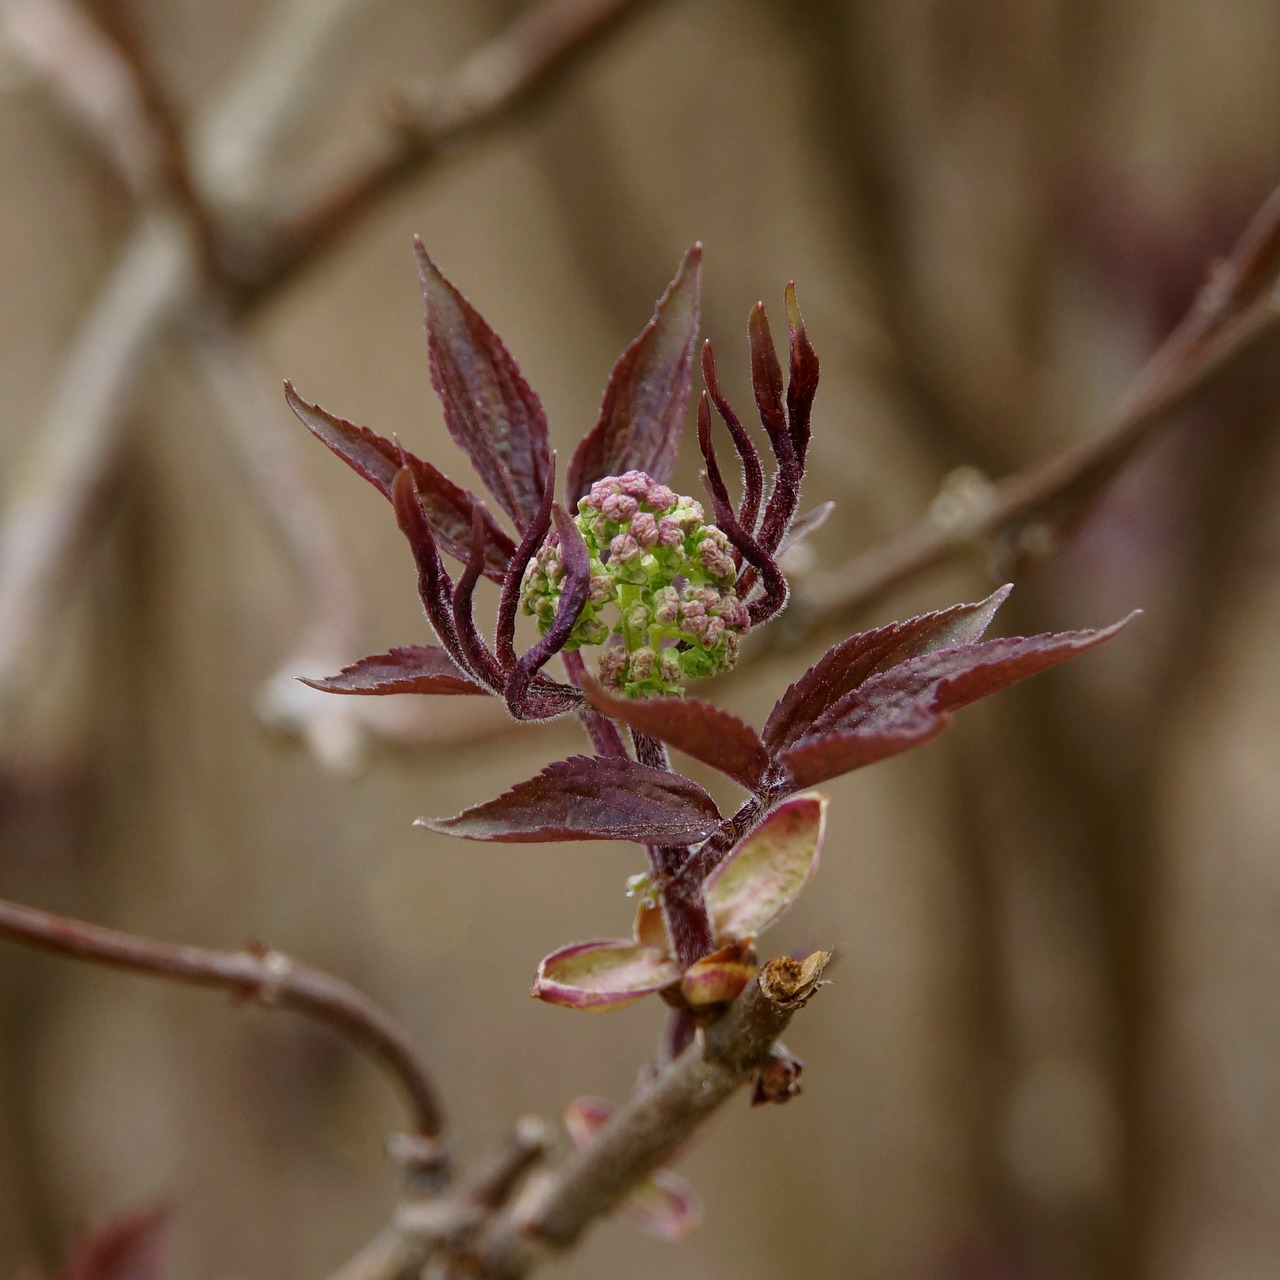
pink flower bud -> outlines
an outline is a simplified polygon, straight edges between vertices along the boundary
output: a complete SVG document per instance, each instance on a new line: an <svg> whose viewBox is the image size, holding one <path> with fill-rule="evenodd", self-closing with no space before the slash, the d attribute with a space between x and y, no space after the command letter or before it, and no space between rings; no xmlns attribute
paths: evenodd
<svg viewBox="0 0 1280 1280"><path fill-rule="evenodd" d="M618 491L638 501L645 499L653 483L646 473L636 470L631 470L618 477L616 481Z"/></svg>
<svg viewBox="0 0 1280 1280"><path fill-rule="evenodd" d="M653 515L645 512L641 512L632 516L630 532L640 545L645 548L650 548L657 544L659 533L657 521Z"/></svg>
<svg viewBox="0 0 1280 1280"><path fill-rule="evenodd" d="M603 501L602 512L607 519L620 523L631 519L639 511L639 504L635 498L622 494L611 494Z"/></svg>
<svg viewBox="0 0 1280 1280"><path fill-rule="evenodd" d="M665 548L671 549L679 547L683 543L684 534L680 526L675 520L665 517L658 521L658 544Z"/></svg>
<svg viewBox="0 0 1280 1280"><path fill-rule="evenodd" d="M610 541L610 559L619 563L630 563L641 558L642 550L635 538L628 534L619 534Z"/></svg>
<svg viewBox="0 0 1280 1280"><path fill-rule="evenodd" d="M598 660L598 672L601 683L608 687L616 688L621 686L622 680L622 674L627 665L627 653L621 646L614 646L605 650Z"/></svg>
<svg viewBox="0 0 1280 1280"><path fill-rule="evenodd" d="M676 505L679 496L672 490L663 484L654 482L643 499L651 511L662 512Z"/></svg>

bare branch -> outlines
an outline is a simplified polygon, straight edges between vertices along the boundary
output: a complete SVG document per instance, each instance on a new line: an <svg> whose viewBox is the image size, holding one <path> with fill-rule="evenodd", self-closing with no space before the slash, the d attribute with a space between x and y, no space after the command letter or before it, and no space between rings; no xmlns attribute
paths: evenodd
<svg viewBox="0 0 1280 1280"><path fill-rule="evenodd" d="M928 518L898 537L876 547L832 573L812 576L795 594L784 636L846 621L918 573L971 553L974 547L996 543L1007 558L1015 560L1038 547L1051 546L1081 518L1137 451L1179 410L1205 392L1218 377L1280 332L1280 187L1255 216L1228 259L1216 266L1186 317L1141 370L1108 423L1095 436L1055 457L993 484L951 522Z"/></svg>
<svg viewBox="0 0 1280 1280"><path fill-rule="evenodd" d="M767 1061L776 1039L815 990L829 954L818 951L802 963L784 958L768 963L735 1003L644 1091L618 1110L589 1145L573 1153L558 1169L485 1226L473 1248L478 1272L488 1280L518 1280L542 1262L573 1245L589 1224L615 1207L636 1182L672 1156L716 1109L752 1078L753 1072Z"/></svg>
<svg viewBox="0 0 1280 1280"><path fill-rule="evenodd" d="M241 464L256 490L307 593L309 617L297 646L262 691L259 711L268 722L300 733L320 760L339 771L351 771L362 758L369 718L364 705L370 700L324 698L296 681L297 674L335 671L355 656L361 612L354 571L316 492L308 481L300 443L280 412L278 383L268 377L254 348L221 307L210 302L193 315L188 326L193 352Z"/></svg>
<svg viewBox="0 0 1280 1280"><path fill-rule="evenodd" d="M20 468L22 479L12 491L0 528L0 735L3 741L13 707L26 684L28 664L39 651L63 596L67 581L105 498L132 393L158 335L191 286L191 254L184 231L173 220L157 218L143 224L123 252L117 266L84 319L67 357L52 404Z"/></svg>
<svg viewBox="0 0 1280 1280"><path fill-rule="evenodd" d="M57 100L100 147L141 206L159 204L165 189L166 152L154 129L147 104L129 64L80 7L69 0L0 0L0 39L51 87Z"/></svg>
<svg viewBox="0 0 1280 1280"><path fill-rule="evenodd" d="M403 88L397 99L396 118L368 143L346 172L303 195L296 205L279 211L263 226L247 228L246 243L229 248L225 267L242 282L249 303L271 291L321 251L327 249L402 182L418 175L460 144L503 123L560 82L565 72L626 20L654 0L540 0L433 86Z"/></svg>
<svg viewBox="0 0 1280 1280"><path fill-rule="evenodd" d="M277 0L241 60L228 87L191 127L190 142L195 177L203 190L215 196L220 207L247 210L261 201L278 149L310 115L329 81L326 72L335 53L348 53L350 28L372 7L368 0Z"/></svg>
<svg viewBox="0 0 1280 1280"><path fill-rule="evenodd" d="M426 1136L440 1141L440 1161L445 1161L443 1113L429 1076L406 1032L368 997L350 984L274 951L221 951L161 942L0 900L0 936L62 955L194 985L219 988L268 1008L289 1008L328 1025L379 1062L396 1080L412 1109L416 1129Z"/></svg>
<svg viewBox="0 0 1280 1280"><path fill-rule="evenodd" d="M11 498L0 531L0 739L8 731L7 715L61 600L75 553L87 541L120 446L132 391L155 339L168 322L194 302L207 255L199 216L185 228L157 216L135 235L85 322L63 369L55 399L22 466L30 481ZM17 22L24 31L21 47L110 148L138 198L149 205L172 176L173 157L156 133L153 106L130 64L66 0L0 0L7 34ZM442 86L440 101L460 102L447 115L450 140L501 120L536 94L644 0L546 0L467 60ZM264 45L281 56L274 74L257 56L224 101L195 126L200 145L190 164L197 177L217 174L231 182L238 164L242 187L252 186L258 157L249 147L223 147L223 129L236 130L246 111L256 112L258 144L268 149L299 100L306 98L314 61L321 58L360 0L282 0L280 22L273 22ZM301 217L313 230L287 252L287 272L332 244L349 219L331 223L327 210L351 196L353 216L390 191L395 179L416 170L446 140L444 132L429 146L420 131L388 134L406 165L344 194L331 192ZM430 738L416 716L397 718L389 711L385 727L379 714L379 734L410 742ZM286 245L297 229L286 219L272 223L271 245ZM245 302L262 302L279 273L256 281ZM335 734L329 756L350 755L350 743ZM380 172L385 158L377 145L366 168ZM290 17L299 22L296 46L283 35Z"/></svg>

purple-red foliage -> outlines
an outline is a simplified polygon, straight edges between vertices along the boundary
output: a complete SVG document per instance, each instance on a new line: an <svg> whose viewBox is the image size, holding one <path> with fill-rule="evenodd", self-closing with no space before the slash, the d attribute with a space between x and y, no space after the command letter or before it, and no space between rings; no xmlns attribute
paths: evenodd
<svg viewBox="0 0 1280 1280"><path fill-rule="evenodd" d="M422 826L480 841L628 840L647 847L662 917L640 916L634 943L611 941L548 956L544 997L581 1007L620 1005L636 997L636 973L667 975L672 956L687 978L698 961L701 985L728 991L738 970L750 970L749 938L718 933L707 906L714 886L719 920L772 920L808 880L821 843L820 809L812 798L771 827L768 819L789 795L923 743L943 730L955 710L1096 647L1120 628L983 641L983 635L1009 591L858 634L834 646L785 690L760 732L706 701L684 697L634 699L605 690L566 649L593 587L591 557L571 513L554 501L555 470L545 413L504 344L417 244L431 375L450 433L514 528L514 537L479 499L399 444L310 405L286 383L287 401L309 430L391 501L414 558L423 608L440 645L395 648L307 684L341 694L494 694L519 718L539 720L576 712L588 726L599 754L561 760L492 800ZM759 449L719 386L710 343L703 347L697 435L715 521L733 549L737 593L752 628L772 618L786 603L787 585L777 557L827 517L828 503L797 519L820 367L790 284L785 374L761 303L748 322L753 398L774 465L768 479ZM609 373L596 423L577 446L566 472L565 497L571 508L601 479L635 471L662 483L672 470L687 413L698 328L701 246L692 247L648 323ZM516 617L524 574L546 540L558 545L562 570L556 614L529 650L516 652ZM706 792L669 766L665 746L721 771L749 794L737 813L723 818ZM493 645L473 617L473 592L481 575L502 584ZM744 491L735 503L716 454L711 408L725 427L741 467ZM566 656L566 681L543 671L558 653ZM593 984L573 992L589 959ZM732 881L716 873L741 853ZM609 966L616 964L620 987L608 990ZM455 580L440 553L461 563Z"/></svg>

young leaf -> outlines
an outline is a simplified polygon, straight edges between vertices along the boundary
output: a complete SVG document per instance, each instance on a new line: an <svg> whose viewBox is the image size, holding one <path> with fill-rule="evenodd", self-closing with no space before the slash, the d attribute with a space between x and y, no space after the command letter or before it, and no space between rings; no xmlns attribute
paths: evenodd
<svg viewBox="0 0 1280 1280"><path fill-rule="evenodd" d="M810 793L786 801L771 812L760 826L743 840L714 869L703 884L707 905L718 940L735 940L758 936L788 909L816 871L825 832L826 797Z"/></svg>
<svg viewBox="0 0 1280 1280"><path fill-rule="evenodd" d="M684 973L681 980L681 994L688 1005L697 1010L734 1001L756 974L759 968L748 943L730 943L694 962Z"/></svg>
<svg viewBox="0 0 1280 1280"><path fill-rule="evenodd" d="M928 652L879 672L830 706L814 724L814 733L864 731L896 727L904 718L919 713L949 713L1084 653L1114 636L1135 614L1106 629L1046 634L1025 638L1005 638Z"/></svg>
<svg viewBox="0 0 1280 1280"><path fill-rule="evenodd" d="M635 699L614 695L588 678L583 685L588 701L607 715L666 743L687 755L724 773L751 792L757 788L769 763L768 752L755 730L727 712L711 704L691 698L667 698Z"/></svg>
<svg viewBox="0 0 1280 1280"><path fill-rule="evenodd" d="M323 678L298 677L302 683L319 690L337 694L376 695L409 693L447 695L482 695L489 692L465 675L440 647L417 645L392 648L389 652L366 657L344 668L336 675Z"/></svg>
<svg viewBox="0 0 1280 1280"><path fill-rule="evenodd" d="M485 576L500 582L516 548L514 543L473 494L455 484L430 464L402 449L397 443L332 414L298 395L291 383L285 382L285 398L298 419L328 448L391 500L396 475L403 465L411 470L425 514L441 547L453 557L465 563L471 542L472 512L477 503L481 506L485 527Z"/></svg>
<svg viewBox="0 0 1280 1280"><path fill-rule="evenodd" d="M597 423L581 441L572 458L566 478L567 496L571 505L588 492L593 481L633 469L644 471L657 481L666 481L674 465L691 390L691 369L699 322L701 244L695 244L686 254L673 280L658 302L652 319L616 362L607 380Z"/></svg>
<svg viewBox="0 0 1280 1280"><path fill-rule="evenodd" d="M780 752L778 762L786 768L792 789L810 787L890 757L928 741L946 727L949 716L917 708L914 712L895 718L891 723L842 732L822 733L804 738Z"/></svg>
<svg viewBox="0 0 1280 1280"><path fill-rule="evenodd" d="M794 282L790 282L786 288L785 299L789 332L789 378L787 390L787 414L794 450L801 465L805 463L810 434L810 414L818 383L820 370L818 358L809 339L798 304Z"/></svg>
<svg viewBox="0 0 1280 1280"><path fill-rule="evenodd" d="M417 825L474 840L505 842L540 842L579 839L617 839L649 844L685 844L706 837L720 821L714 801L704 790L686 778L627 759L574 756L550 765L534 778L521 783L495 799L447 819L418 819Z"/></svg>
<svg viewBox="0 0 1280 1280"><path fill-rule="evenodd" d="M547 956L540 964L531 991L532 996L552 1004L593 1012L609 1011L624 1007L679 980L681 971L679 964L661 951L624 940L606 940L571 945Z"/></svg>
<svg viewBox="0 0 1280 1280"><path fill-rule="evenodd" d="M813 732L814 722L836 702L876 672L932 649L966 645L979 639L1012 589L1006 585L981 602L959 605L855 635L832 648L788 688L771 713L763 730L763 741L776 751Z"/></svg>
<svg viewBox="0 0 1280 1280"><path fill-rule="evenodd" d="M453 439L467 453L488 490L523 532L538 512L551 464L547 424L543 408L501 340L452 284L440 273L418 238L414 238L424 299L432 384L443 403L446 424Z"/></svg>

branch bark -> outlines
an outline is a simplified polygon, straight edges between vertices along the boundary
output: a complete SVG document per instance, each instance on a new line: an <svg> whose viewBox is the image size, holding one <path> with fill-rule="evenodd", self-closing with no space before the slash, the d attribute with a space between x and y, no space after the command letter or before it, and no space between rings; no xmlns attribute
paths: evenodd
<svg viewBox="0 0 1280 1280"><path fill-rule="evenodd" d="M1186 317L1143 367L1110 419L1095 436L1051 459L1004 478L979 493L979 500L946 523L931 517L828 574L816 574L796 591L781 636L788 637L848 621L916 574L971 553L976 546L997 544L1007 560L1017 561L1024 553L1050 545L1079 521L1156 429L1209 388L1221 375L1280 334L1280 188L1276 189L1257 213L1227 259L1216 265Z"/></svg>
<svg viewBox="0 0 1280 1280"><path fill-rule="evenodd" d="M155 341L175 317L187 313L205 290L209 248L201 232L205 220L153 213L143 220L85 320L63 368L53 402L22 463L27 485L11 496L0 530L0 742L73 573L75 556L98 520L136 386ZM265 224L267 270L243 285L238 301L249 308L262 303L284 278L329 247L358 217L452 141L504 119L553 83L562 71L645 0L546 0L476 52L429 99L456 105L436 112L436 122L386 132L360 163L360 175L346 177L304 209ZM129 65L82 16L69 18L58 0L0 0L0 19L28 33L14 47L88 126L143 207L155 208L167 156L165 140L156 136L143 87L128 82ZM264 73L260 56L191 132L200 142L189 162L198 181L214 171L235 190L252 188L262 155L252 147L225 147L222 129L235 129L246 113L258 115L257 146L270 147L296 102L308 96L312 71L359 0L281 0L282 22L273 23L264 47L281 55L275 74ZM76 39L65 48L46 29L68 20ZM288 16L303 22L295 48L279 34ZM229 271L227 233L221 231L217 260ZM387 139L399 158L387 164Z"/></svg>
<svg viewBox="0 0 1280 1280"><path fill-rule="evenodd" d="M387 124L371 138L345 171L301 196L295 205L269 212L263 221L250 217L238 236L230 234L222 266L240 285L246 305L252 306L282 285L307 263L343 237L387 195L470 140L497 127L560 83L567 71L623 23L654 0L540 0L435 84L403 87L397 95Z"/></svg>
<svg viewBox="0 0 1280 1280"><path fill-rule="evenodd" d="M818 951L801 963L785 957L770 962L721 1018L709 1025L688 1049L657 1078L653 1085L616 1111L591 1144L573 1153L563 1164L487 1224L470 1250L477 1271L486 1280L519 1280L537 1266L572 1246L592 1222L611 1211L640 1179L671 1158L706 1119L740 1089L768 1059L778 1037L815 991L830 954Z"/></svg>
<svg viewBox="0 0 1280 1280"><path fill-rule="evenodd" d="M446 1160L443 1113L433 1084L407 1033L366 995L344 981L271 950L231 952L160 942L0 899L0 936L54 953L192 985L219 988L264 1007L292 1009L329 1026L375 1060L393 1077L411 1107L415 1127L423 1136L439 1142L441 1164Z"/></svg>

